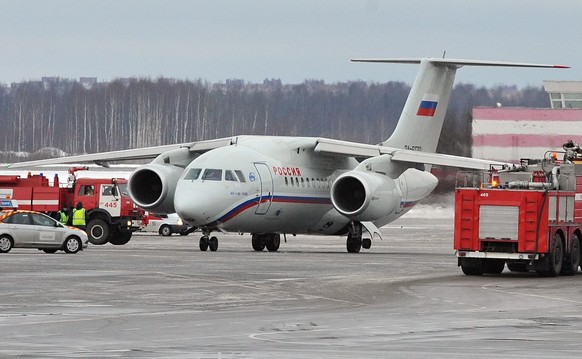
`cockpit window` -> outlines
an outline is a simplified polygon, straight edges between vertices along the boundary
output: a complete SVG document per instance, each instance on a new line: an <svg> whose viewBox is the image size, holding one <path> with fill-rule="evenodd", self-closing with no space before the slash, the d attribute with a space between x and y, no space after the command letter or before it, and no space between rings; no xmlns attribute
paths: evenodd
<svg viewBox="0 0 582 359"><path fill-rule="evenodd" d="M225 173L225 180L228 181L232 181L236 182L237 180L232 170L226 170Z"/></svg>
<svg viewBox="0 0 582 359"><path fill-rule="evenodd" d="M201 169L199 168L191 168L186 174L184 177L184 180L197 180L201 172Z"/></svg>
<svg viewBox="0 0 582 359"><path fill-rule="evenodd" d="M240 170L235 170L235 172L238 177L239 181L243 183L246 182L245 176L244 175L242 171Z"/></svg>
<svg viewBox="0 0 582 359"><path fill-rule="evenodd" d="M222 179L222 170L220 169L206 169L202 177L202 180L217 181L221 181Z"/></svg>

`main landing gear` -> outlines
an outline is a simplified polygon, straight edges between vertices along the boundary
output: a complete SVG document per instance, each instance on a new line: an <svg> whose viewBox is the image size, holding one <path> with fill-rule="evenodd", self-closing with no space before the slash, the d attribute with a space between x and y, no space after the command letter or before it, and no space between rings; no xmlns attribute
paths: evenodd
<svg viewBox="0 0 582 359"><path fill-rule="evenodd" d="M255 251L261 252L266 248L270 252L274 252L278 251L280 244L280 234L272 233L267 233L263 234L252 234L252 246Z"/></svg>
<svg viewBox="0 0 582 359"><path fill-rule="evenodd" d="M352 253L356 253L360 252L361 248L367 249L371 249L371 238L362 238L362 227L361 223L357 222L353 222L349 233L347 239L346 244L347 252Z"/></svg>

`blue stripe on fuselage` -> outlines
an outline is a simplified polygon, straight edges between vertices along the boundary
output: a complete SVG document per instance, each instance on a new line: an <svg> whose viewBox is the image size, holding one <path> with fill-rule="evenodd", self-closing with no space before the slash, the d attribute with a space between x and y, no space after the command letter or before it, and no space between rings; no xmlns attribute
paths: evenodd
<svg viewBox="0 0 582 359"><path fill-rule="evenodd" d="M312 197L290 196L272 196L272 202L281 203L311 204L331 204L331 201L329 197ZM259 204L258 196L244 202L236 206L229 211L221 217L216 221L211 224L218 222L223 223L233 218L244 211ZM267 196L261 198L261 203L267 202L270 198Z"/></svg>

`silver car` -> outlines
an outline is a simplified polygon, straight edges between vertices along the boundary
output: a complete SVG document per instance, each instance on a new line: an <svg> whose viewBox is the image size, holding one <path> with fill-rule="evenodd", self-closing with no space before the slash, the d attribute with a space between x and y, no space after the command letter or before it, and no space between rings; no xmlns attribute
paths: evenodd
<svg viewBox="0 0 582 359"><path fill-rule="evenodd" d="M62 250L68 253L75 253L87 247L88 241L87 234L82 230L72 227L65 226L54 219L44 214L33 211L25 211L18 210L10 211L0 212L0 253L7 253L13 248L36 248L42 250L47 253L54 253L58 250Z"/></svg>

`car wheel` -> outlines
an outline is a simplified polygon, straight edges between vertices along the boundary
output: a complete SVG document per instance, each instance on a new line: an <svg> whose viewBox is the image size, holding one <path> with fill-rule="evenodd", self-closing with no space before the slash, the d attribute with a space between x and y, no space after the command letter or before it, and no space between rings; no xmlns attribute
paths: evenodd
<svg viewBox="0 0 582 359"><path fill-rule="evenodd" d="M11 250L13 246L13 242L11 238L9 236L5 235L4 235L0 237L0 253L7 253Z"/></svg>
<svg viewBox="0 0 582 359"><path fill-rule="evenodd" d="M64 243L63 248L66 253L70 253L73 254L78 252L81 248L81 242L78 238L74 237L70 237L66 239Z"/></svg>
<svg viewBox="0 0 582 359"><path fill-rule="evenodd" d="M169 236L173 233L172 228L168 225L162 225L160 228L159 233L163 236Z"/></svg>
<svg viewBox="0 0 582 359"><path fill-rule="evenodd" d="M51 254L56 253L57 249L52 249L54 248L49 249L47 248L43 248L45 249L41 249L46 253Z"/></svg>

